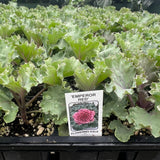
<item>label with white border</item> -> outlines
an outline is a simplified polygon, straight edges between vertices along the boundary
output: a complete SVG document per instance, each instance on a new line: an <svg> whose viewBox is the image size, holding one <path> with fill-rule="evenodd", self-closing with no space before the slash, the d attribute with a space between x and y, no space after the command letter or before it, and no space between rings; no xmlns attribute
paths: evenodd
<svg viewBox="0 0 160 160"><path fill-rule="evenodd" d="M66 106L67 112L68 121L69 133L70 136L102 136L102 116L103 96L103 90L95 90L93 91L89 91L70 93L65 93Z"/></svg>

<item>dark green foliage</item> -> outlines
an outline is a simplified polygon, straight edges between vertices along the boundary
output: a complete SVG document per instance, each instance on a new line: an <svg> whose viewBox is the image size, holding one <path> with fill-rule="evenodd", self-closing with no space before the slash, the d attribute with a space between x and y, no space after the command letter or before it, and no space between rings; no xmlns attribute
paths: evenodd
<svg viewBox="0 0 160 160"><path fill-rule="evenodd" d="M11 1L15 1L19 4L22 4L28 6L30 8L31 6L31 8L35 6L34 4L45 5L56 5L60 7L61 8L66 5L71 4L73 4L75 6L79 6L81 7L85 5L89 5L97 7L104 7L112 5L116 6L117 9L119 9L123 7L127 7L131 8L132 11L140 11L148 9L150 9L153 4L153 7L157 6L157 4L158 0L37 0L12 0ZM0 0L0 2L8 4L10 1L10 0Z"/></svg>

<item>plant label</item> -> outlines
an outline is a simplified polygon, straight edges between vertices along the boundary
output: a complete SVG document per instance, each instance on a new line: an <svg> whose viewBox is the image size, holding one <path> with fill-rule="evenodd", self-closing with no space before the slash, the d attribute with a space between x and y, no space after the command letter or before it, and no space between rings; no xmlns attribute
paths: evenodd
<svg viewBox="0 0 160 160"><path fill-rule="evenodd" d="M68 122L69 132L70 136L102 136L102 116L103 96L103 90L97 90L93 91L89 91L72 93L67 93L65 94L66 106L67 110Z"/></svg>

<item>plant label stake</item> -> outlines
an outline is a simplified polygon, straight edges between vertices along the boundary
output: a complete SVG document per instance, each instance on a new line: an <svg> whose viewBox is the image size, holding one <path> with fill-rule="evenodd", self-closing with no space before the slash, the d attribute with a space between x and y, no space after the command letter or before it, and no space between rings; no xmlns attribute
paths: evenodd
<svg viewBox="0 0 160 160"><path fill-rule="evenodd" d="M69 132L70 136L102 136L102 115L103 95L103 90L96 90L94 91L90 91L71 93L66 93L65 96L67 112L68 120Z"/></svg>

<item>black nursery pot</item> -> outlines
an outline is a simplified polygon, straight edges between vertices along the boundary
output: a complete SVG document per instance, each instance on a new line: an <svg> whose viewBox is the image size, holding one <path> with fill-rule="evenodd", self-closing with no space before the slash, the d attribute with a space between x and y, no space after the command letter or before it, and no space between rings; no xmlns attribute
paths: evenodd
<svg viewBox="0 0 160 160"><path fill-rule="evenodd" d="M37 137L1 137L0 140L0 150L3 151L103 151L113 150L118 151L133 151L138 150L136 151L143 150L160 150L160 138L155 138L151 136L135 136L131 138L128 142L124 143L123 143L119 141L113 136L100 136L86 137L64 136L66 137L56 136L53 135L48 137L47 136Z"/></svg>
<svg viewBox="0 0 160 160"><path fill-rule="evenodd" d="M138 136L132 137L130 141L126 143L119 142L114 136L91 137L72 137L68 136L64 137L57 136L51 135L53 136L45 137L1 137L0 140L0 160L28 160L26 159L33 160L49 160L50 154L50 152L54 152L63 153L62 155L66 152L71 152L69 153L70 157L73 153L75 158L76 155L77 157L78 152L85 153L84 155L88 156L94 156L100 153L103 153L103 156L97 160L103 160L103 158L108 157L108 153L117 154L115 160L121 159L123 156L123 160L127 160L126 155L126 153L133 152L132 157L135 157L136 152L145 151L159 151L160 149L160 138L155 138L151 136ZM67 160L66 155L65 156L61 156L60 160L64 160L63 159ZM124 154L121 154L125 152L125 157L124 159ZM131 154L129 154L129 157L131 157ZM94 153L94 154L91 154L91 152ZM69 159L72 160L72 158ZM121 158L116 158L119 157Z"/></svg>

